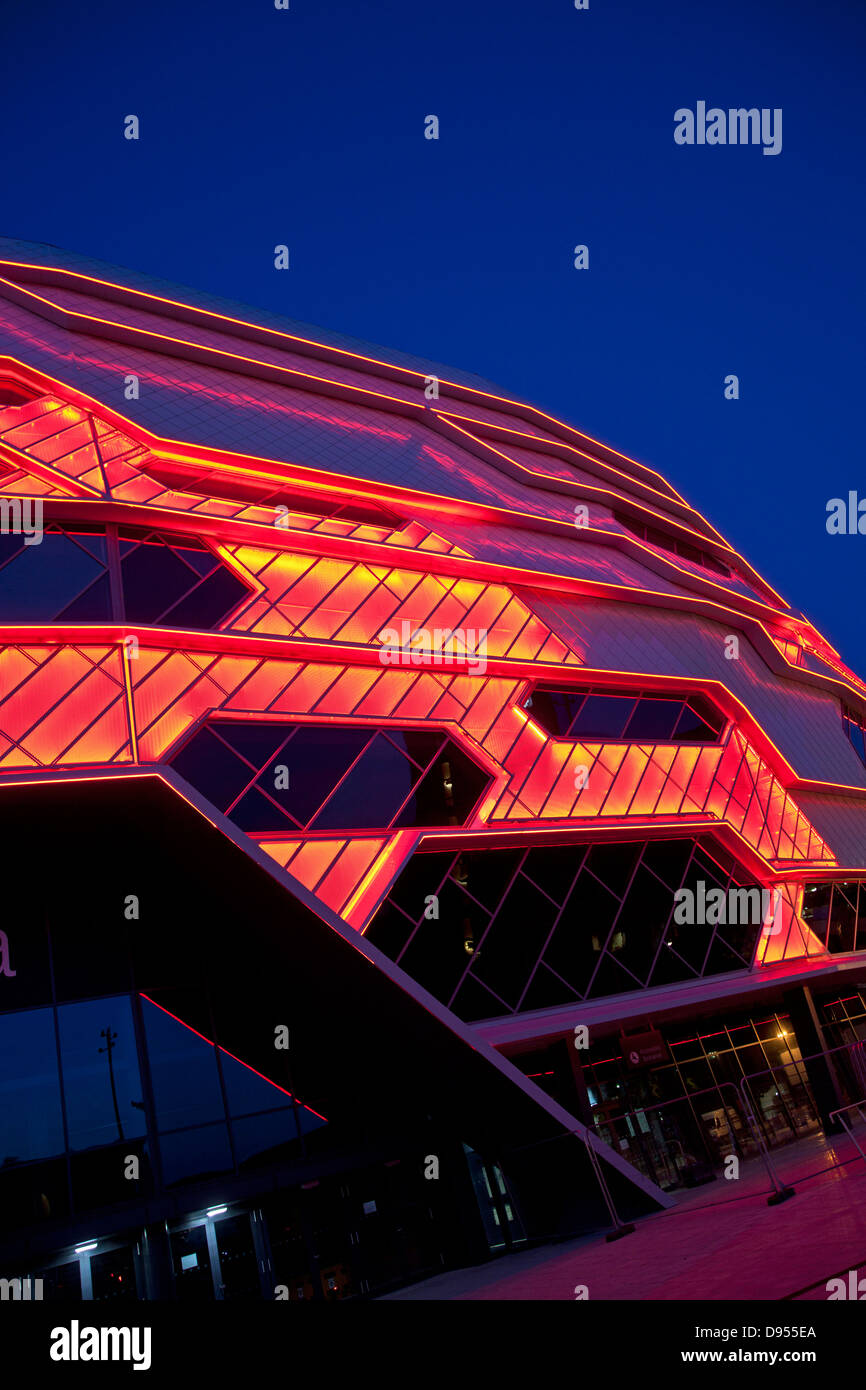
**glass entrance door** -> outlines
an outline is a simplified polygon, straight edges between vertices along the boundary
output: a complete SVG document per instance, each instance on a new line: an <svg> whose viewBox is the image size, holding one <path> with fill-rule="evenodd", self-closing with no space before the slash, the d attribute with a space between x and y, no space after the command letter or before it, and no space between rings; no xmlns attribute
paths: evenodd
<svg viewBox="0 0 866 1390"><path fill-rule="evenodd" d="M179 1301L254 1300L274 1295L263 1287L263 1262L257 1253L252 1214L246 1211L234 1214L215 1212L193 1220L178 1223L169 1233L176 1288Z"/></svg>

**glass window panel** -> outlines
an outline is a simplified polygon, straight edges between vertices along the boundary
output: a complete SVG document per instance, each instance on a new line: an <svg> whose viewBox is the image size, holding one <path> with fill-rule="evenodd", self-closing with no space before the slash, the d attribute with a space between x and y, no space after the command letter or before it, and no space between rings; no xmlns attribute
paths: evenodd
<svg viewBox="0 0 866 1390"><path fill-rule="evenodd" d="M494 850L461 853L453 865L450 877L486 908L493 911L497 906L510 883L524 852L520 850Z"/></svg>
<svg viewBox="0 0 866 1390"><path fill-rule="evenodd" d="M688 695L686 708L684 716L688 713L689 709L697 714L716 734L720 733L726 722L726 716L705 696L699 692L695 692Z"/></svg>
<svg viewBox="0 0 866 1390"><path fill-rule="evenodd" d="M73 622L110 622L113 616L111 597L110 581L106 572L57 615L58 620Z"/></svg>
<svg viewBox="0 0 866 1390"><path fill-rule="evenodd" d="M620 898L624 894L642 846L637 842L618 844L596 844L591 847L585 866L613 893Z"/></svg>
<svg viewBox="0 0 866 1390"><path fill-rule="evenodd" d="M199 1180L230 1171L233 1167L232 1155L227 1126L223 1123L161 1136L160 1149L165 1185L170 1187L183 1182Z"/></svg>
<svg viewBox="0 0 866 1390"><path fill-rule="evenodd" d="M130 1002L127 995L95 1001L62 1005L58 1011L63 1078L70 1149L85 1149L143 1135L146 1130L141 1084Z"/></svg>
<svg viewBox="0 0 866 1390"><path fill-rule="evenodd" d="M384 731L389 740L412 760L421 771L425 770L444 742L444 735L440 732L430 732L422 730L402 730L390 728Z"/></svg>
<svg viewBox="0 0 866 1390"><path fill-rule="evenodd" d="M449 740L419 783L409 801L394 821L395 826L429 826L465 823L490 779L458 746Z"/></svg>
<svg viewBox="0 0 866 1390"><path fill-rule="evenodd" d="M171 758L171 765L204 796L222 811L226 810L253 778L253 771L206 728L203 728Z"/></svg>
<svg viewBox="0 0 866 1390"><path fill-rule="evenodd" d="M695 712L687 703L676 725L673 736L676 741L697 742L714 742L718 735L717 730Z"/></svg>
<svg viewBox="0 0 866 1390"><path fill-rule="evenodd" d="M624 731L624 736L630 740L670 741L682 710L682 702L678 700L655 699L644 697L638 703Z"/></svg>
<svg viewBox="0 0 866 1390"><path fill-rule="evenodd" d="M676 983L696 978L696 973L679 955L676 951L665 944L660 951L652 970L649 982L650 986L654 987ZM666 941L671 938L668 934Z"/></svg>
<svg viewBox="0 0 866 1390"><path fill-rule="evenodd" d="M221 565L217 570L164 612L159 621L166 626L197 629L211 629L219 627L241 600L250 594L248 588L239 578ZM195 577L191 575L189 580L195 583Z"/></svg>
<svg viewBox="0 0 866 1390"><path fill-rule="evenodd" d="M211 727L214 732L242 756L256 771L260 771L270 761L276 758L277 753L292 735L296 726L287 729L285 725L265 722L241 722L215 721Z"/></svg>
<svg viewBox="0 0 866 1390"><path fill-rule="evenodd" d="M0 1077L0 1169L10 1165L57 1154L65 1150L53 1014L50 1008L0 1015L0 1056L4 1060Z"/></svg>
<svg viewBox="0 0 866 1390"><path fill-rule="evenodd" d="M708 949L713 937L713 927L705 924L678 924L671 919L665 932L662 954L670 950L674 951L681 957L698 973L702 972ZM742 962L738 961L737 968L742 968Z"/></svg>
<svg viewBox="0 0 866 1390"><path fill-rule="evenodd" d="M571 727L571 737L584 739L595 738L611 740L620 738L636 702L636 697L622 697L591 694L587 698Z"/></svg>
<svg viewBox="0 0 866 1390"><path fill-rule="evenodd" d="M299 725L290 743L275 762L285 765L288 771L288 788L277 789L274 766L269 766L262 773L258 783L300 824L306 825L370 740L370 729ZM407 763L402 759L406 772L406 788L410 785ZM392 749L395 758L401 756Z"/></svg>
<svg viewBox="0 0 866 1390"><path fill-rule="evenodd" d="M172 538L169 543L175 554L193 568L201 578L209 574L220 565L219 557L203 544L196 544L188 540L180 542Z"/></svg>
<svg viewBox="0 0 866 1390"><path fill-rule="evenodd" d="M253 1166L257 1163L267 1163L279 1161L284 1155L285 1149L297 1140L299 1134L292 1108L267 1114L262 1114L233 1121L232 1128L236 1153L239 1166ZM318 1126L325 1122L318 1120Z"/></svg>
<svg viewBox="0 0 866 1390"><path fill-rule="evenodd" d="M642 862L673 889L681 884L692 849L692 841L687 839L663 841L650 841L644 846Z"/></svg>
<svg viewBox="0 0 866 1390"><path fill-rule="evenodd" d="M590 875L582 873L561 915L544 955L551 968L581 995L585 993L589 979L597 963L615 916L620 906L618 899Z"/></svg>
<svg viewBox="0 0 866 1390"><path fill-rule="evenodd" d="M439 920L423 919L400 961L401 967L435 996L447 1002L471 958L467 945L478 944L489 921L488 914L470 900L450 879L439 893Z"/></svg>
<svg viewBox="0 0 866 1390"><path fill-rule="evenodd" d="M536 972L521 1002L520 1011L531 1011L539 1009L554 1007L573 1002L578 998L577 993L556 976L542 963Z"/></svg>
<svg viewBox="0 0 866 1390"><path fill-rule="evenodd" d="M131 622L154 623L187 592L195 578L187 565L162 542L150 540L138 544L125 555L121 561L126 617Z"/></svg>
<svg viewBox="0 0 866 1390"><path fill-rule="evenodd" d="M77 1259L47 1268L34 1269L31 1277L43 1279L43 1301L60 1302L80 1302L82 1294L79 1259Z"/></svg>
<svg viewBox="0 0 866 1390"><path fill-rule="evenodd" d="M256 788L251 788L232 809L231 818L240 828L249 833L283 832L298 828L298 823L290 819L283 810Z"/></svg>
<svg viewBox="0 0 866 1390"><path fill-rule="evenodd" d="M846 885L836 883L833 887L833 892L827 948L830 952L848 952L854 949L856 934L856 913L846 892Z"/></svg>
<svg viewBox="0 0 866 1390"><path fill-rule="evenodd" d="M46 532L40 545L24 546L16 558L0 570L0 614L7 621L35 622L52 619L103 573L103 565L64 534Z"/></svg>
<svg viewBox="0 0 866 1390"><path fill-rule="evenodd" d="M0 534L0 567L4 566L22 551L25 545L25 536L11 532L6 534ZM42 544L45 544L45 537L50 534L47 530L44 535Z"/></svg>
<svg viewBox="0 0 866 1390"><path fill-rule="evenodd" d="M576 845L550 848L539 848L530 850L522 867L522 872L560 904L565 900L586 854L586 846Z"/></svg>
<svg viewBox="0 0 866 1390"><path fill-rule="evenodd" d="M124 1246L118 1249L106 1252L94 1253L90 1258L90 1268L93 1300L119 1302L136 1301L138 1297L136 1284L133 1252L131 1246Z"/></svg>
<svg viewBox="0 0 866 1390"><path fill-rule="evenodd" d="M61 1219L69 1214L69 1198L66 1156L45 1162L4 1167L0 1156L0 1222L5 1232L26 1227L36 1227L46 1221Z"/></svg>
<svg viewBox="0 0 866 1390"><path fill-rule="evenodd" d="M486 989L480 982L470 975L461 986L455 997L451 1007L458 1016L467 1021L474 1021L498 1017L503 1014L503 1003Z"/></svg>
<svg viewBox="0 0 866 1390"><path fill-rule="evenodd" d="M161 1008L143 998L142 1007L157 1116L158 1128L165 1130L221 1118L224 1114L214 1046ZM178 1012L184 1006L181 1000L176 1006Z"/></svg>
<svg viewBox="0 0 866 1390"><path fill-rule="evenodd" d="M359 761L312 823L316 830L386 827L390 825L401 804L410 793L418 776L417 768L388 740L378 733ZM413 813L408 807L399 824L415 824Z"/></svg>
<svg viewBox="0 0 866 1390"><path fill-rule="evenodd" d="M832 893L832 884L807 884L804 889L802 912L803 919L819 940L826 944L829 923L830 905Z"/></svg>
<svg viewBox="0 0 866 1390"><path fill-rule="evenodd" d="M584 701L587 692L583 690L568 691L540 688L532 692L524 707L533 720L555 736L564 736L568 734L572 724Z"/></svg>
<svg viewBox="0 0 866 1390"><path fill-rule="evenodd" d="M518 876L499 909L473 960L472 973L508 1004L515 1007L539 958L540 953L557 915L557 908L522 876Z"/></svg>
<svg viewBox="0 0 866 1390"><path fill-rule="evenodd" d="M220 1061L228 1106L231 1114L240 1116L276 1108L292 1107L293 1102L285 1083L271 1080L221 1049ZM276 1058L281 1055L275 1051Z"/></svg>
<svg viewBox="0 0 866 1390"><path fill-rule="evenodd" d="M60 911L53 913L51 932L55 984L58 1001L128 992L131 986L127 939L131 924L114 920L114 900L109 889L104 895L100 886L95 883L83 903L67 902Z"/></svg>
<svg viewBox="0 0 866 1390"><path fill-rule="evenodd" d="M593 998L614 994L634 991L640 988L640 983L637 979L618 964L609 954L605 953L589 989L589 995Z"/></svg>
<svg viewBox="0 0 866 1390"><path fill-rule="evenodd" d="M78 1150L71 1155L71 1174L74 1206L77 1212L96 1210L135 1199L145 1199L152 1195L153 1185L151 1166L146 1143L143 1138L118 1140L115 1133L114 1142L101 1147L95 1147ZM140 1176L136 1179L126 1178L126 1158L132 1155L138 1156Z"/></svg>
<svg viewBox="0 0 866 1390"><path fill-rule="evenodd" d="M401 910L387 900L379 910L366 934L367 938L393 960L397 959L416 923L408 919Z"/></svg>
<svg viewBox="0 0 866 1390"><path fill-rule="evenodd" d="M642 865L636 873L606 948L620 962L636 974L641 981L646 980L667 923L673 908L673 896L670 890L657 879Z"/></svg>
<svg viewBox="0 0 866 1390"><path fill-rule="evenodd" d="M424 913L427 897L436 894L449 872L458 882L465 871L456 867L457 856L450 853L416 853L402 871L389 896L413 921L417 922Z"/></svg>
<svg viewBox="0 0 866 1390"><path fill-rule="evenodd" d="M0 999L5 1010L11 1010L50 1003L52 997L48 950L48 936L40 912L34 911L32 899L28 901L28 890L22 886L13 885L5 896L3 928L7 939L6 961L13 974L0 976Z"/></svg>

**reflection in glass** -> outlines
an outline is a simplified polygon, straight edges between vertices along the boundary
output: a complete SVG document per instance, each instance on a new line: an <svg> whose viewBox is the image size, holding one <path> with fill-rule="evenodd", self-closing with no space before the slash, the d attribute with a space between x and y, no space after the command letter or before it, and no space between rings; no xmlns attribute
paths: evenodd
<svg viewBox="0 0 866 1390"><path fill-rule="evenodd" d="M70 1149L84 1149L142 1136L146 1130L136 1046L129 997L120 996L97 1001L63 1005L58 1010L62 1065Z"/></svg>
<svg viewBox="0 0 866 1390"><path fill-rule="evenodd" d="M54 1024L52 1010L41 1009L0 1015L0 1057L4 1058L0 1078L0 1167L57 1154L64 1149L64 1143Z"/></svg>

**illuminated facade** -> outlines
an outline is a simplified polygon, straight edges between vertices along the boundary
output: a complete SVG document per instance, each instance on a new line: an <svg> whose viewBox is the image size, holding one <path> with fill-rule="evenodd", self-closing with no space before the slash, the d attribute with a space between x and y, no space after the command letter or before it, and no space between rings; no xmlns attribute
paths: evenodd
<svg viewBox="0 0 866 1390"><path fill-rule="evenodd" d="M0 1007L16 1112L0 1149L1 1275L39 1274L58 1297L344 1297L374 1293L479 1254L597 1226L669 1204L676 1188L706 1177L726 1145L754 1152L742 1088L769 1143L830 1126L861 1075L866 889L866 684L658 473L471 376L169 287L47 247L0 240L0 814L20 885L20 906L5 935ZM683 902L702 904L696 921L677 916Z"/></svg>

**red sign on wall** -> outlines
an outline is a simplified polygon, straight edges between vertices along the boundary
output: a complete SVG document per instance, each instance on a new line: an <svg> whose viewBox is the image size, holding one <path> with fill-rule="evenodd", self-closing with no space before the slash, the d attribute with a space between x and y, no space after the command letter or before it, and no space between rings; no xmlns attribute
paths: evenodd
<svg viewBox="0 0 866 1390"><path fill-rule="evenodd" d="M658 1029L651 1029L632 1034L620 1034L620 1044L626 1065L632 1069L660 1064L669 1061L668 1047Z"/></svg>

